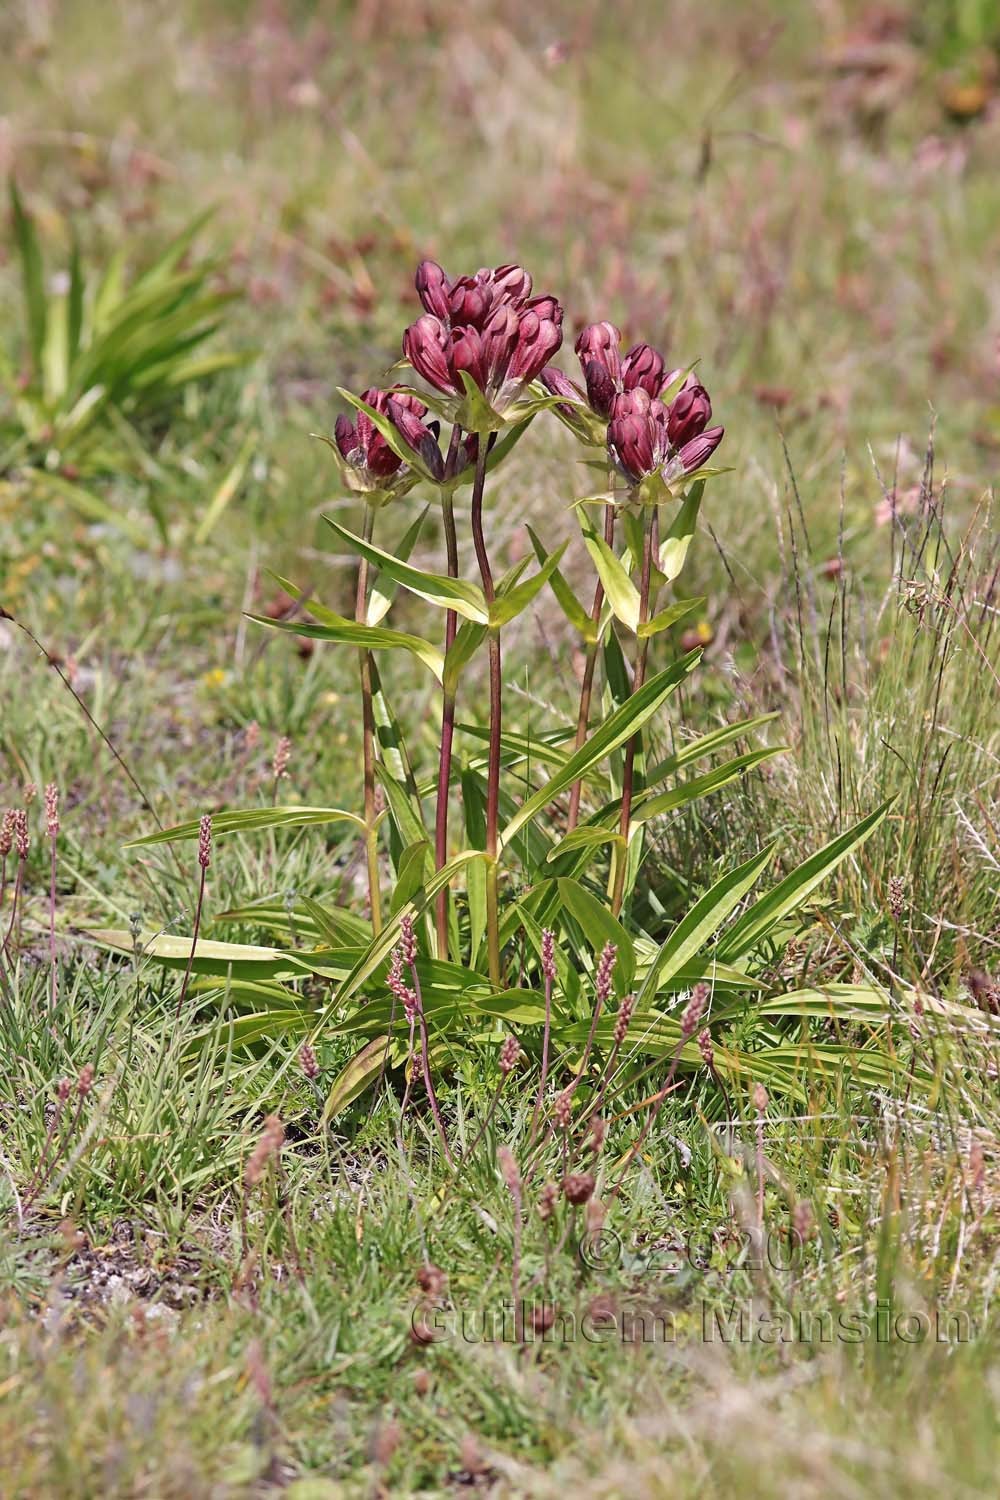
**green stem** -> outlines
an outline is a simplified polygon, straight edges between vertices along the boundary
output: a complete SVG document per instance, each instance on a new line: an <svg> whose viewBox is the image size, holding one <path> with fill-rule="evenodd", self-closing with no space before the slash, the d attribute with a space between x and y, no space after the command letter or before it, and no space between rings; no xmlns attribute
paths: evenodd
<svg viewBox="0 0 1000 1500"><path fill-rule="evenodd" d="M590 710L595 671L600 642L596 639L588 644L581 690L574 750L579 750L585 742L589 726ZM581 777L571 786L567 822L567 833L577 827L583 782ZM604 540L609 547L613 546L615 523L615 505L611 503L605 507ZM590 618L596 627L599 620L604 600L603 585L598 578Z"/></svg>
<svg viewBox="0 0 1000 1500"><path fill-rule="evenodd" d="M377 819L375 788L375 732L372 683L372 654L362 647L359 654L362 707L365 843L370 911L373 934L377 936L381 930L381 907L378 862ZM356 619L359 624L366 624L369 565L365 557L359 563L356 598ZM363 539L369 543L373 536L375 512L373 507L365 505Z"/></svg>
<svg viewBox="0 0 1000 1500"><path fill-rule="evenodd" d="M486 878L486 906L488 961L490 982L498 988L500 984L499 917L498 908L498 836L502 714L501 653L499 629L490 629L488 640L490 713L487 779L486 852L488 859ZM482 527L482 509L488 451L488 433L480 433L472 498L471 518L473 541L486 602L491 605L495 598L495 590Z"/></svg>
<svg viewBox="0 0 1000 1500"><path fill-rule="evenodd" d="M641 738L638 730L627 742L623 772L621 814L619 831L620 841L615 851L615 865L612 900L612 914L617 918L623 903L625 878L628 859L628 841L635 772L635 759ZM649 523L645 526L640 589L639 625L646 624L650 617L650 591L653 556L659 549L658 509L654 507ZM645 682L649 637L639 637L633 673L632 693L639 691Z"/></svg>
<svg viewBox="0 0 1000 1500"><path fill-rule="evenodd" d="M435 862L437 871L442 869L448 858L448 820L456 699L454 689L444 686L442 692L442 715L435 831ZM442 488L442 511L449 578L458 578L458 551L452 491L448 486ZM437 952L439 959L448 960L448 890L446 886L437 893L436 905ZM445 659L453 644L457 630L457 613L447 610L445 630Z"/></svg>

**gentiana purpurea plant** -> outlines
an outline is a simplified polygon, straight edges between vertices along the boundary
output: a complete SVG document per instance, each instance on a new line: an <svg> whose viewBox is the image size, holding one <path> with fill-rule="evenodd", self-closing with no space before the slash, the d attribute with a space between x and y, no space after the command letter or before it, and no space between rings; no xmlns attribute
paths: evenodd
<svg viewBox="0 0 1000 1500"><path fill-rule="evenodd" d="M712 1047L712 1080L753 1078L800 1095L803 1068L838 1070L853 1048L813 1039L745 1051L718 1035L742 1010L747 993L795 1008L813 1002L771 994L773 964L763 953L826 876L865 841L887 816L886 802L754 901L753 888L773 861L775 842L717 879L674 924L649 933L635 901L647 823L713 794L785 748L748 749L694 776L685 773L761 727L769 716L718 727L650 765L642 738L701 659L700 648L651 664L676 624L704 601L661 598L682 573L722 432L701 379L642 342L622 354L619 330L609 322L592 323L576 341L580 383L551 364L562 342L562 311L554 297L536 295L521 267L503 266L453 280L429 261L415 277L423 312L403 335L403 357L424 384L341 392L350 408L328 440L347 490L364 504L360 534L327 517L337 540L359 559L354 618L344 618L282 579L304 616L260 624L349 646L359 651L365 809L277 807L215 814L212 833L220 838L257 828L344 822L364 835L371 923L311 900L298 903L287 964L267 950L216 943L194 970L210 980L230 963L265 965L282 1028L300 1027L311 1046L329 1029L364 1042L328 1092L327 1120L400 1065L413 1085L417 1058L445 1157L450 1152L434 1079L452 1048L471 1037L499 1044L498 1022L513 1025L528 1057L541 1062L533 1132L548 1138L547 1083L570 1105L583 1074L613 1057L620 1076L600 1083L601 1100L666 1062L669 1080L653 1096L657 1110L677 1077L704 1066L704 1046ZM559 502L578 527L596 575L591 603L579 601L558 567L570 537L552 551L532 532L537 568L526 558L497 578L484 524L494 474L534 421L554 416L575 434L602 487L581 497L570 466ZM575 721L518 732L504 722L502 630L548 587L582 639L586 663ZM439 694L441 731L436 776L417 775L376 665L383 651L405 652L434 676ZM485 648L489 680L489 724L460 727L488 747L455 763L456 712L471 661ZM441 633L415 634L384 624L400 588L444 615ZM412 563L430 500L440 508L447 563L442 573ZM325 975L333 987L311 1021L296 992L275 981L290 972ZM684 1030L690 993L701 982L712 991L701 1040ZM290 932L283 902L271 918L261 903L227 915ZM856 1063L871 1080L892 1084L897 1062L883 1053ZM409 496L426 502L395 542L384 534ZM605 995L612 991L633 1019L628 1053ZM144 837L142 844L198 835L195 822ZM604 950L615 955L600 983L601 1005L587 1005ZM450 816L461 806L466 838L454 849ZM595 679L603 662L602 713L594 711ZM240 978L231 974L224 993L239 998ZM260 989L249 986L245 1003L259 1005ZM579 1083L565 1089L568 1059ZM181 964L166 939L162 959ZM844 1014L858 1002L845 986Z"/></svg>

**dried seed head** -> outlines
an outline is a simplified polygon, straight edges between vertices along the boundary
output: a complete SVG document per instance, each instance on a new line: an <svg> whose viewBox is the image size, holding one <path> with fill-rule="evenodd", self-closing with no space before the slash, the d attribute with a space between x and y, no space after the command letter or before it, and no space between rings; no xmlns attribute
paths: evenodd
<svg viewBox="0 0 1000 1500"><path fill-rule="evenodd" d="M965 983L973 1000L984 1013L1000 1015L1000 987L984 969L974 968L965 975Z"/></svg>
<svg viewBox="0 0 1000 1500"><path fill-rule="evenodd" d="M543 1222L547 1221L551 1216L558 1201L559 1191L557 1184L552 1181L548 1181L541 1190L537 1205L538 1213Z"/></svg>
<svg viewBox="0 0 1000 1500"><path fill-rule="evenodd" d="M711 1035L710 1031L706 1028L698 1034L698 1044L700 1053L705 1064L710 1070L714 1069L714 1052Z"/></svg>
<svg viewBox="0 0 1000 1500"><path fill-rule="evenodd" d="M246 1165L244 1176L247 1189L258 1185L262 1179L269 1164L278 1155L284 1140L284 1128L279 1118L275 1115L270 1115L265 1119L262 1133Z"/></svg>
<svg viewBox="0 0 1000 1500"><path fill-rule="evenodd" d="M792 1227L795 1243L800 1246L804 1244L813 1236L815 1220L812 1205L806 1200L801 1200L795 1204L792 1216Z"/></svg>
<svg viewBox="0 0 1000 1500"><path fill-rule="evenodd" d="M317 1079L319 1068L314 1049L307 1043L303 1043L298 1055L301 1071L306 1078L311 1081Z"/></svg>
<svg viewBox="0 0 1000 1500"><path fill-rule="evenodd" d="M506 1076L513 1071L521 1054L521 1049L516 1037L508 1036L501 1047L499 1062L499 1068L502 1075Z"/></svg>
<svg viewBox="0 0 1000 1500"><path fill-rule="evenodd" d="M92 1064L88 1063L81 1069L77 1082L77 1093L82 1098L86 1097L91 1090L94 1078L94 1068Z"/></svg>
<svg viewBox="0 0 1000 1500"><path fill-rule="evenodd" d="M592 1196L586 1204L584 1217L587 1231L592 1236L597 1234L603 1227L607 1211L606 1204L596 1196Z"/></svg>
<svg viewBox="0 0 1000 1500"><path fill-rule="evenodd" d="M425 1367L420 1367L414 1371L413 1383L413 1387L416 1394L420 1397L426 1396L430 1389L430 1377L428 1372Z"/></svg>
<svg viewBox="0 0 1000 1500"><path fill-rule="evenodd" d="M588 1172L568 1174L563 1181L563 1191L569 1203L577 1206L587 1203L593 1194L595 1186L595 1179L592 1173Z"/></svg>
<svg viewBox="0 0 1000 1500"><path fill-rule="evenodd" d="M602 951L596 972L595 983L595 990L598 1001L602 1003L606 1002L612 992L612 977L617 955L617 946L609 941Z"/></svg>
<svg viewBox="0 0 1000 1500"><path fill-rule="evenodd" d="M417 952L417 947L413 919L408 913L401 918L399 947L403 962L409 965L415 963Z"/></svg>
<svg viewBox="0 0 1000 1500"><path fill-rule="evenodd" d="M211 863L212 843L212 815L206 814L200 818L198 848L198 862L202 869L207 869Z"/></svg>
<svg viewBox="0 0 1000 1500"><path fill-rule="evenodd" d="M245 752L250 753L255 750L260 740L260 727L256 720L252 720L245 728L243 734L243 741Z"/></svg>
<svg viewBox="0 0 1000 1500"><path fill-rule="evenodd" d="M595 1154L601 1151L606 1137L607 1123L601 1116L594 1116L590 1124L589 1139Z"/></svg>
<svg viewBox="0 0 1000 1500"><path fill-rule="evenodd" d="M44 801L47 836L51 839L57 837L59 830L59 793L57 784L53 782L45 786Z"/></svg>
<svg viewBox="0 0 1000 1500"><path fill-rule="evenodd" d="M9 854L13 845L16 814L14 809L8 807L4 812L0 827L0 858L5 859Z"/></svg>
<svg viewBox="0 0 1000 1500"><path fill-rule="evenodd" d="M406 983L403 977L403 960L402 945L400 944L393 950L387 978L387 986L398 1002L402 1004L407 1020L411 1022L415 1019L418 1008L418 1000L415 990Z"/></svg>
<svg viewBox="0 0 1000 1500"><path fill-rule="evenodd" d="M23 799L26 807L30 807L37 797L38 793L38 789L37 784L32 781L26 781L23 786L22 793Z"/></svg>
<svg viewBox="0 0 1000 1500"><path fill-rule="evenodd" d="M628 994L623 999L620 1005L616 1019L613 1036L615 1045L620 1047L624 1041L635 1007L635 994Z"/></svg>
<svg viewBox="0 0 1000 1500"><path fill-rule="evenodd" d="M29 835L27 814L24 809L17 809L14 816L14 841L19 860L27 860L29 852Z"/></svg>
<svg viewBox="0 0 1000 1500"><path fill-rule="evenodd" d="M502 1145L497 1151L497 1158L501 1173L507 1186L512 1193L516 1194L520 1192L521 1184L520 1172L516 1159L508 1147Z"/></svg>
<svg viewBox="0 0 1000 1500"><path fill-rule="evenodd" d="M291 751L291 740L286 736L282 736L278 741L275 750L272 763L272 774L275 781L283 779L287 774Z"/></svg>
<svg viewBox="0 0 1000 1500"><path fill-rule="evenodd" d="M571 1095L567 1089L558 1095L553 1106L553 1116L557 1128L563 1131L567 1131L572 1121L572 1100Z"/></svg>
<svg viewBox="0 0 1000 1500"><path fill-rule="evenodd" d="M898 923L903 915L904 907L904 883L901 877L893 874L888 883L888 902L890 914L894 922Z"/></svg>
<svg viewBox="0 0 1000 1500"><path fill-rule="evenodd" d="M762 1084L758 1082L754 1085L752 1093L752 1101L754 1109L760 1114L764 1113L768 1106L768 1095L766 1090Z"/></svg>
<svg viewBox="0 0 1000 1500"><path fill-rule="evenodd" d="M541 946L541 966L544 977L550 982L554 982L556 978L556 969L554 953L554 932L549 929L544 929L542 933Z"/></svg>
<svg viewBox="0 0 1000 1500"><path fill-rule="evenodd" d="M442 1269L430 1262L425 1262L420 1268L417 1274L417 1282L423 1292L430 1297L440 1297L444 1292L447 1286L448 1279L447 1275Z"/></svg>
<svg viewBox="0 0 1000 1500"><path fill-rule="evenodd" d="M72 1090L72 1084L70 1079L64 1077L59 1080L57 1086L57 1097L60 1104L64 1104L68 1099Z"/></svg>
<svg viewBox="0 0 1000 1500"><path fill-rule="evenodd" d="M710 994L709 986L701 980L693 988L689 1002L683 1013L681 1020L681 1032L685 1041L696 1033L707 1006Z"/></svg>
<svg viewBox="0 0 1000 1500"><path fill-rule="evenodd" d="M551 1328L555 1320L557 1306L553 1303L542 1302L540 1303L532 1303L529 1320L533 1333L543 1334Z"/></svg>

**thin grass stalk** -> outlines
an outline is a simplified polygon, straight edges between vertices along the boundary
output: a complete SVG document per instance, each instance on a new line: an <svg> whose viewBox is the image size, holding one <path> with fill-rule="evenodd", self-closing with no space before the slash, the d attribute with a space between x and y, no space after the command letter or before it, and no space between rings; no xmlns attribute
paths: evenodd
<svg viewBox="0 0 1000 1500"><path fill-rule="evenodd" d="M622 908L628 853L628 841L634 784L635 759L641 737L638 731L627 741L623 770L621 812L619 831L620 842L615 852L615 864L612 897L612 914L617 918ZM659 532L657 507L653 507L652 514L645 528L640 586L639 625L645 625L650 617L650 586L654 552L658 552ZM638 691L644 686L649 646L649 637L640 637L637 645L633 676L632 694Z"/></svg>
<svg viewBox="0 0 1000 1500"><path fill-rule="evenodd" d="M381 904L379 884L375 771L375 729L373 703L372 653L362 647L359 652L359 662L362 709L365 845L370 913L373 935L377 936L381 930ZM365 625L367 616L369 566L367 558L361 557L358 569L355 618L358 624ZM375 513L373 506L365 505L363 535L365 542L372 542Z"/></svg>
<svg viewBox="0 0 1000 1500"><path fill-rule="evenodd" d="M50 839L51 851L49 905L49 944L51 977L50 982L51 1008L54 1013L57 1007L58 989L55 929L57 865L57 838L53 834Z"/></svg>
<svg viewBox="0 0 1000 1500"><path fill-rule="evenodd" d="M498 988L501 982L499 937L498 890L498 836L502 719L501 651L499 628L491 628L488 637L489 685L490 707L486 823L486 852L488 859L486 877L486 904L488 965L491 984ZM482 528L482 510L488 452L488 434L480 433L479 438L471 512L472 536L486 602L491 605L495 598L495 588Z"/></svg>
<svg viewBox="0 0 1000 1500"><path fill-rule="evenodd" d="M10 918L2 946L2 951L10 958L10 944L15 925L23 883L23 876L24 860L18 859L11 908Z"/></svg>
<svg viewBox="0 0 1000 1500"><path fill-rule="evenodd" d="M207 872L206 867L202 866L200 872L199 890L196 906L192 942L175 1013L175 1019L180 1019L189 986L196 950L200 928Z"/></svg>
<svg viewBox="0 0 1000 1500"><path fill-rule="evenodd" d="M543 948L542 957L544 976L544 999L545 1013L539 1083L529 1133L528 1150L533 1144L536 1137L548 1075L549 1055L551 1031L551 1011L552 995L555 976L554 956L552 950L553 934L547 930L543 934Z"/></svg>
<svg viewBox="0 0 1000 1500"><path fill-rule="evenodd" d="M598 639L588 644L581 687L574 751L579 750L585 742L589 727L592 694L600 643ZM567 821L567 832L573 831L578 824L583 781L581 777L573 783L570 792ZM604 539L609 548L613 547L615 527L615 506L611 503L605 507L604 530ZM591 612L591 619L595 626L599 621L604 601L604 590L602 582L598 577Z"/></svg>
<svg viewBox="0 0 1000 1500"><path fill-rule="evenodd" d="M448 855L448 822L456 701L455 690L445 685L442 690L442 715L435 827L435 866L438 871L446 864ZM458 546L451 487L442 487L442 513L449 578L458 578ZM436 896L437 955L440 960L448 960L448 917L449 901L448 890L444 886ZM453 644L457 631L457 612L450 610L445 613L445 660Z"/></svg>

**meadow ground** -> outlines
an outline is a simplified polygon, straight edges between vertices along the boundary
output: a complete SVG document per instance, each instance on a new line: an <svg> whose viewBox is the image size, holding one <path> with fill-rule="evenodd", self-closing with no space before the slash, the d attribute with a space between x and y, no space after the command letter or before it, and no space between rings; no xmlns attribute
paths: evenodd
<svg viewBox="0 0 1000 1500"><path fill-rule="evenodd" d="M353 4L18 0L0 13L0 174L17 182L0 255L0 805L22 806L26 784L59 786L54 952L42 796L28 806L31 852L7 858L0 1032L0 1493L5 1497L439 1494L752 1497L994 1495L1000 1448L1000 1348L991 1303L1000 1255L1000 902L1000 558L994 493L1000 440L1000 44L990 4L882 7L585 0L360 0ZM761 717L739 749L789 748L652 822L626 922L640 968L722 876L775 839L775 881L894 797L875 829L745 958L745 985L717 973L718 1074L690 1049L621 1194L607 1192L660 1077L641 1055L616 1080L609 1143L594 1161L605 1209L531 1206L564 1165L556 1138L532 1144L538 1010L471 997L433 1055L458 1170L446 1171L419 1078L403 1111L405 1048L379 1076L343 1070L387 1021L380 979L348 988L368 935L363 849L343 823L217 836L206 886L203 937L282 950L271 966L200 966L178 1005L199 885L192 843L122 847L161 825L275 803L362 810L356 651L253 624L295 609L274 573L350 616L356 568L322 518L361 528L325 446L341 398L384 375L417 308L411 276L425 254L456 270L516 260L565 299L567 332L604 317L699 368L727 434L682 582L698 611L653 644L658 668L697 642L703 661L647 732L653 761L730 722ZM587 490L570 434L538 419L491 487L486 531L500 571L530 554L529 523L582 590L590 566L569 503ZM535 786L545 730L574 723L582 653L558 601L546 591L506 629L507 727L529 746L507 768ZM82 407L53 327L73 328L74 286L111 303L203 212L174 266L201 321L157 316L154 283L118 345L92 360ZM589 1025L591 951L616 932L587 881L590 902L564 914L566 1045L558 1064L570 1078ZM435 679L387 652L382 675L416 761L432 769L439 732ZM481 777L487 682L477 657L462 680L458 745L468 806ZM528 1055L495 1102L500 1015ZM273 1114L285 1130L260 1181L247 1172ZM671 1039L690 991L679 981L657 1001ZM414 555L432 569L445 547L432 513ZM523 1215L496 1152L507 1146L525 1173ZM419 600L399 594L393 626L423 630ZM395 542L418 511L408 499L384 523Z"/></svg>

